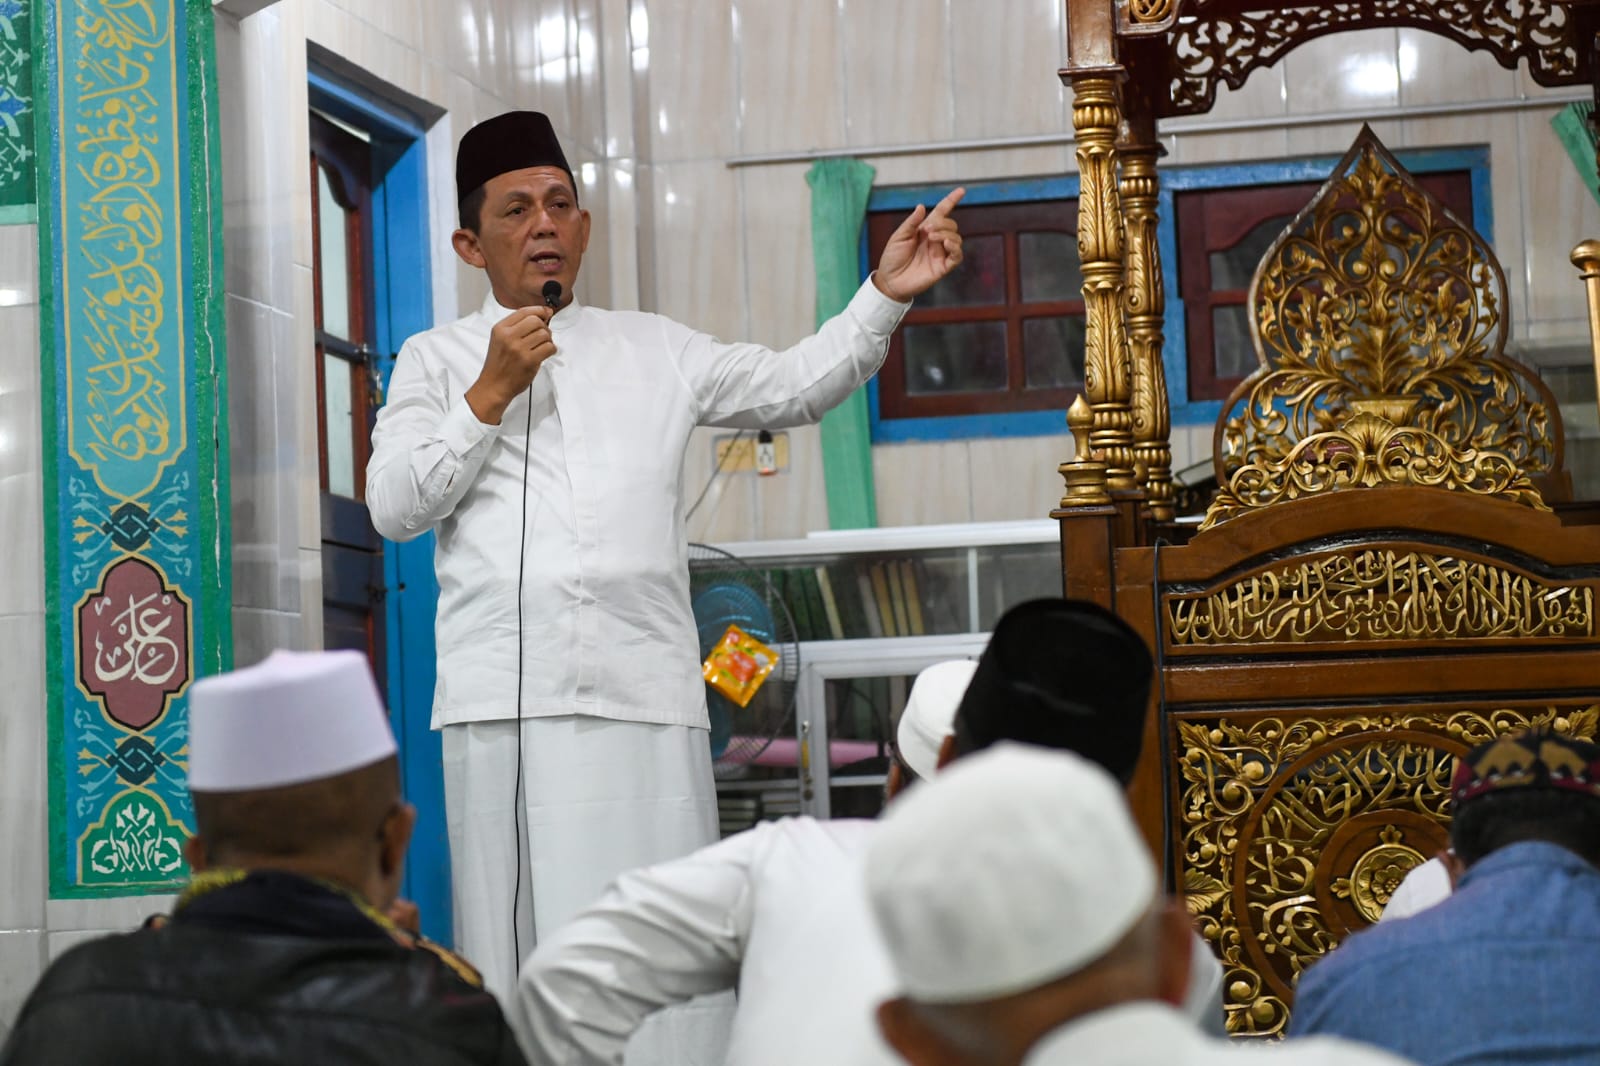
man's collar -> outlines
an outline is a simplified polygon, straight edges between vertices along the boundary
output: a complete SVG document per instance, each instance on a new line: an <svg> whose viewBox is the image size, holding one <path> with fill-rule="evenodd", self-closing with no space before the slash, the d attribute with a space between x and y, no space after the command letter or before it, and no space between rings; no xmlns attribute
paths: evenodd
<svg viewBox="0 0 1600 1066"><path fill-rule="evenodd" d="M1463 888L1474 881L1504 870L1527 865L1554 866L1570 870L1575 873L1600 874L1599 870L1578 854L1560 845L1545 841L1526 840L1501 847L1476 862L1462 874L1458 888Z"/></svg>
<svg viewBox="0 0 1600 1066"><path fill-rule="evenodd" d="M487 293L479 311L491 325L496 324L512 313L515 309L506 307L498 301L491 287ZM552 321L553 328L562 329L574 323L581 313L582 307L574 294L572 300L557 312Z"/></svg>

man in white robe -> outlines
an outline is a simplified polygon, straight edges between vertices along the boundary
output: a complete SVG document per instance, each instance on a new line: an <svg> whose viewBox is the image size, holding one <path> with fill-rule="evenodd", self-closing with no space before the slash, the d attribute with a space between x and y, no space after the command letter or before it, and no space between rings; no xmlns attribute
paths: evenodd
<svg viewBox="0 0 1600 1066"><path fill-rule="evenodd" d="M960 236L950 212L963 194L958 189L930 211L918 207L890 240L876 270L843 312L787 351L721 342L657 315L582 307L571 295L590 233L590 218L548 118L514 111L473 127L461 141L456 168L461 224L451 239L460 259L487 272L491 291L479 310L404 343L375 429L365 497L378 532L399 541L436 531L438 675L432 724L441 729L458 948L482 970L488 987L505 999L514 987L518 963L540 937L588 903L622 870L686 853L715 839L717 826L698 642L689 604L681 478L689 433L698 425L773 429L814 422L875 373L908 302L950 272L961 260Z"/></svg>
<svg viewBox="0 0 1600 1066"><path fill-rule="evenodd" d="M880 1004L876 1017L885 1038L911 1066L1206 1066L1225 1063L1280 1062L1308 1066L1398 1066L1405 1061L1355 1043L1323 1038L1252 1047L1209 1037L1181 1012L1194 936L1183 901L1163 898L1148 849L1133 823L1119 782L1099 766L1070 752L1004 743L962 759L891 807L869 846L865 864L868 897L900 991Z"/></svg>

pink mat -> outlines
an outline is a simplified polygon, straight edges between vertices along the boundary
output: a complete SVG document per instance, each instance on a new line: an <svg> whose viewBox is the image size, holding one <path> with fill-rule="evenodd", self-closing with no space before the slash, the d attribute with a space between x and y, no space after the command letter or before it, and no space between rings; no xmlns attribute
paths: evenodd
<svg viewBox="0 0 1600 1066"><path fill-rule="evenodd" d="M798 767L799 753L799 741L792 737L775 738L755 759L732 757L724 757L723 762L742 762L761 766ZM830 742L830 765L845 765L873 758L880 754L877 742L852 740L835 740ZM730 750L752 742L752 738L736 737L729 742Z"/></svg>

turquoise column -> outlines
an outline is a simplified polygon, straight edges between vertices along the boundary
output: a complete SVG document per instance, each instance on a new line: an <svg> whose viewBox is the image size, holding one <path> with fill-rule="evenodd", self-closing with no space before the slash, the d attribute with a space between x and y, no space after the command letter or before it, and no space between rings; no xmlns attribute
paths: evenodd
<svg viewBox="0 0 1600 1066"><path fill-rule="evenodd" d="M1600 174L1597 170L1597 151L1595 127L1589 122L1594 105L1582 102L1574 102L1567 105L1552 118L1551 123L1586 187L1596 200L1600 202Z"/></svg>
<svg viewBox="0 0 1600 1066"><path fill-rule="evenodd" d="M187 791L187 697L193 679L227 668L231 652L221 227L213 14L210 0L34 0L32 42L41 293L51 897L76 898L168 891L187 876L180 850L194 823Z"/></svg>
<svg viewBox="0 0 1600 1066"><path fill-rule="evenodd" d="M805 177L812 190L812 237L816 277L816 321L818 326L845 308L860 285L859 252L862 225L875 171L870 165L851 159L817 160ZM825 416L821 424L821 439L830 528L873 528L877 523L867 395L863 387Z"/></svg>

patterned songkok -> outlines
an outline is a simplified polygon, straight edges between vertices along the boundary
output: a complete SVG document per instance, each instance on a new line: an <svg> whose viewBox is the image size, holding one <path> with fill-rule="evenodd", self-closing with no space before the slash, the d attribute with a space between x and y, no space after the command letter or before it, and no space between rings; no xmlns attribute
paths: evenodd
<svg viewBox="0 0 1600 1066"><path fill-rule="evenodd" d="M1600 746L1585 740L1560 735L1541 728L1502 736L1476 748L1458 760L1452 782L1452 800L1457 807L1488 793L1515 788L1537 788L1565 790L1600 798Z"/></svg>

